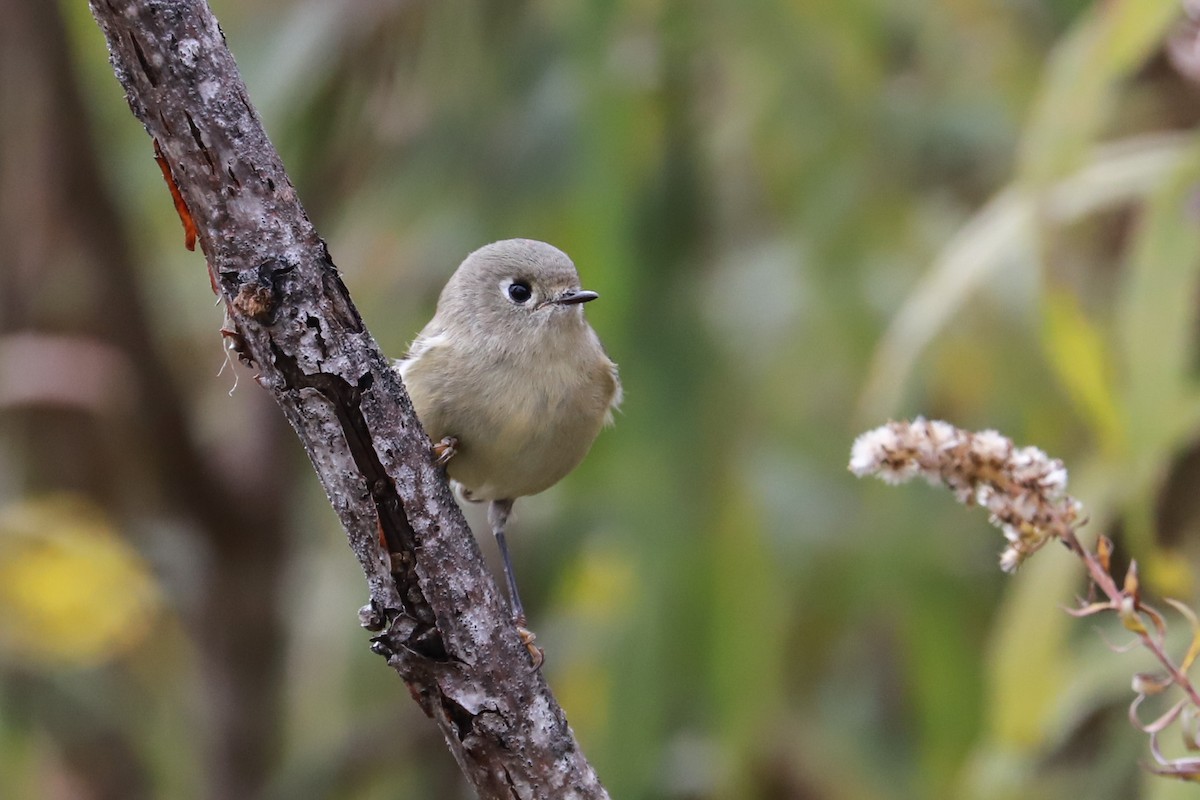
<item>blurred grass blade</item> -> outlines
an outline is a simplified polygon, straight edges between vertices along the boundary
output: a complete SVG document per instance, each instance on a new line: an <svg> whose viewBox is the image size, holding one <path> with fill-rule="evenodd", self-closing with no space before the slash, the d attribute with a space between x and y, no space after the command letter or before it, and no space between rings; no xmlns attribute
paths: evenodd
<svg viewBox="0 0 1200 800"><path fill-rule="evenodd" d="M876 420L895 412L918 356L971 295L1008 265L1034 269L1032 220L1034 204L1030 195L1010 186L997 195L975 215L947 245L896 314L874 353L859 404L860 423ZM1097 148L1087 166L1059 183L1046 195L1038 209L1043 221L1061 224L1150 193L1178 164L1193 142L1190 135L1161 135L1136 138Z"/></svg>
<svg viewBox="0 0 1200 800"><path fill-rule="evenodd" d="M892 320L872 358L859 408L860 421L882 419L897 407L905 384L919 355L953 315L959 311L967 298L1012 257L1014 248L1023 248L1028 244L1029 206L1018 192L1008 188L992 199L950 242Z"/></svg>
<svg viewBox="0 0 1200 800"><path fill-rule="evenodd" d="M1168 27L1180 12L1178 0L1117 0L1096 4L1053 53L1049 69L1022 142L1018 179L1034 186L1043 186L1078 168L1101 133L1112 109L1118 85L1159 47Z"/></svg>
<svg viewBox="0 0 1200 800"><path fill-rule="evenodd" d="M1140 219L1119 292L1116 330L1125 383L1128 427L1135 464L1162 447L1167 447L1195 423L1196 410L1185 408L1194 383L1191 373L1195 355L1196 296L1200 286L1200 211L1196 204L1196 187L1200 180L1200 145L1192 145L1183 160L1149 200Z"/></svg>

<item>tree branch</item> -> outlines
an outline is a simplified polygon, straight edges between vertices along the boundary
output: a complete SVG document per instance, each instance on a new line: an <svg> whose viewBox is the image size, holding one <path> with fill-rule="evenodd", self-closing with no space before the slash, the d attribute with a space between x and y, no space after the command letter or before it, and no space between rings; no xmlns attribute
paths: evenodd
<svg viewBox="0 0 1200 800"><path fill-rule="evenodd" d="M469 781L484 798L607 798L540 672L533 669L463 517L454 502L399 379L367 331L322 240L317 235L251 105L216 20L201 0L90 0L92 11L108 40L113 67L134 112L158 146L195 226L215 286L226 303L232 342L259 368L258 382L272 394L301 439L367 577L371 601L366 623L382 630L372 645L403 678L423 710L440 725L447 743Z"/></svg>

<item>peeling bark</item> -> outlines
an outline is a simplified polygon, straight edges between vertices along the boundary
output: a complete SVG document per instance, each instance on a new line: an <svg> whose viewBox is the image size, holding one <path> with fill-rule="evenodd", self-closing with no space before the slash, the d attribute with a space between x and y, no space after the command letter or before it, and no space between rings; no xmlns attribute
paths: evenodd
<svg viewBox="0 0 1200 800"><path fill-rule="evenodd" d="M133 111L158 146L207 259L211 276L228 309L230 341L258 367L258 382L272 394L303 443L366 576L371 600L362 624L381 631L371 645L405 681L413 697L438 725L468 780L483 798L607 798L540 671L534 671L471 533L453 499L399 379L367 331L322 240L317 235L250 102L215 18L200 0L90 0L92 11L108 39L112 64Z"/></svg>

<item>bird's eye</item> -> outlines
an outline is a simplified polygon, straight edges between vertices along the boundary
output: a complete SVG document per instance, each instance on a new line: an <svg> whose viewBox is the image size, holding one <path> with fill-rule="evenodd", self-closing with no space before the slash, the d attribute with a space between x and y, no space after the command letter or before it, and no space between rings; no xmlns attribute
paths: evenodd
<svg viewBox="0 0 1200 800"><path fill-rule="evenodd" d="M529 300L532 295L531 289L528 283L523 281L515 281L508 286L507 291L508 297L515 303L522 304Z"/></svg>

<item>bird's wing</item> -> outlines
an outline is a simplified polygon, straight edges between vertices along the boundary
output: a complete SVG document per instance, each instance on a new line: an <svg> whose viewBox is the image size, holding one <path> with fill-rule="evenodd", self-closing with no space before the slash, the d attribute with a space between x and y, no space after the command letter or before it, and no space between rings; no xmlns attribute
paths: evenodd
<svg viewBox="0 0 1200 800"><path fill-rule="evenodd" d="M427 326L413 341L404 357L395 361L394 365L400 372L402 379L409 368L426 353L446 343L447 339L446 334L439 328Z"/></svg>
<svg viewBox="0 0 1200 800"><path fill-rule="evenodd" d="M609 426L614 423L614 412L618 411L623 398L623 388L620 380L616 363L609 360L610 374L614 385L614 389L604 419L604 425Z"/></svg>

